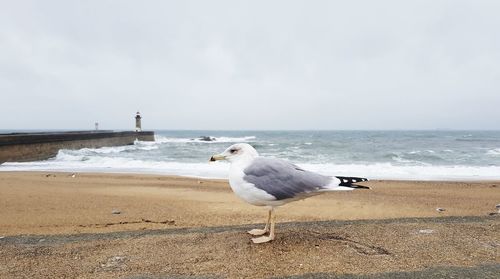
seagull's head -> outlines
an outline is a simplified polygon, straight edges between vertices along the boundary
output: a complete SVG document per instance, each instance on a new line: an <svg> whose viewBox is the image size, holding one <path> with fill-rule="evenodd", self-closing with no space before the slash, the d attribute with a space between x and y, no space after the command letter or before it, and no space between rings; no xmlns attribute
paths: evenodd
<svg viewBox="0 0 500 279"><path fill-rule="evenodd" d="M240 143L229 146L224 152L220 154L214 155L210 158L210 161L227 160L230 162L233 162L238 160L247 159L252 159L258 156L258 152L250 145L246 143Z"/></svg>

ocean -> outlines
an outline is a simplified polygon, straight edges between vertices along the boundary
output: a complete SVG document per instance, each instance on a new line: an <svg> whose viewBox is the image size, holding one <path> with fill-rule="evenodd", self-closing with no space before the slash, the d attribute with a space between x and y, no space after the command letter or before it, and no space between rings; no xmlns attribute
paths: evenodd
<svg viewBox="0 0 500 279"><path fill-rule="evenodd" d="M329 175L356 176L378 179L430 180L481 180L500 179L500 131L179 131L157 130L155 142L144 142L138 141L133 145L92 149L86 148L78 150L60 150L56 157L43 161L20 163L5 163L0 166L0 171L54 171L132 173L158 174L210 178L226 178L229 166L226 162L209 163L209 159L213 154L220 153L233 143L244 142L253 145L262 156L276 157L288 160L306 169ZM201 136L211 136L215 141L202 141Z"/></svg>

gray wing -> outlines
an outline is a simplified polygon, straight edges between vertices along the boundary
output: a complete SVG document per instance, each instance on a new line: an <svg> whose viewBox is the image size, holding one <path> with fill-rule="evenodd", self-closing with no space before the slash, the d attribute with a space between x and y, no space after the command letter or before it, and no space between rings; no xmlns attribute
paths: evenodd
<svg viewBox="0 0 500 279"><path fill-rule="evenodd" d="M263 190L280 200L286 199L318 191L322 189L332 181L332 178L304 170L295 165L283 160L268 158L256 158L251 165L244 169L244 180L253 184L258 188Z"/></svg>

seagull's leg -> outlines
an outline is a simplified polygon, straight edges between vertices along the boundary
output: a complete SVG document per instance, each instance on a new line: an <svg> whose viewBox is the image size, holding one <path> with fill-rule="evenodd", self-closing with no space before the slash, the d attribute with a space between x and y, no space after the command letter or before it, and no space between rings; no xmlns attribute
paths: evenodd
<svg viewBox="0 0 500 279"><path fill-rule="evenodd" d="M275 228L275 219L274 208L272 208L270 212L272 215L270 227L270 232L269 236L263 236L255 238L252 239L253 243L262 243L269 242L275 239L275 232L274 234Z"/></svg>
<svg viewBox="0 0 500 279"><path fill-rule="evenodd" d="M269 232L269 227L271 220L271 215L272 209L270 209L268 213L268 216L266 224L264 229L253 229L249 231L247 232L252 235L257 236L263 235Z"/></svg>

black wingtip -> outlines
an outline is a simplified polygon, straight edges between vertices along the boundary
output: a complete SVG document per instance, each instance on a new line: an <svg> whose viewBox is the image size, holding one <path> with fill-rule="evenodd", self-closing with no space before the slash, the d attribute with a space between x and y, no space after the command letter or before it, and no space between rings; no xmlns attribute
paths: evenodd
<svg viewBox="0 0 500 279"><path fill-rule="evenodd" d="M343 186L347 187L365 189L369 189L371 188L367 186L357 185L353 184L355 183L369 181L367 178L355 177L350 177L336 176L340 181L340 182L339 186Z"/></svg>

